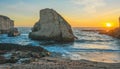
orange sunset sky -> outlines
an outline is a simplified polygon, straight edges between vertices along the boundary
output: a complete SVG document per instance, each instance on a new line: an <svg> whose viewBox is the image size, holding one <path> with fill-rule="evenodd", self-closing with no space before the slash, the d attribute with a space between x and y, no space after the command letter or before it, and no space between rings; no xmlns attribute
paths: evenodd
<svg viewBox="0 0 120 69"><path fill-rule="evenodd" d="M117 27L118 25L118 18L120 15L120 0L0 0L0 15L4 15L9 17L15 21L15 26L28 26L32 27L39 19L39 11L42 9L47 8L51 8L55 10L60 14L69 22L72 27L105 27L105 25L107 22L111 23L113 27Z"/></svg>

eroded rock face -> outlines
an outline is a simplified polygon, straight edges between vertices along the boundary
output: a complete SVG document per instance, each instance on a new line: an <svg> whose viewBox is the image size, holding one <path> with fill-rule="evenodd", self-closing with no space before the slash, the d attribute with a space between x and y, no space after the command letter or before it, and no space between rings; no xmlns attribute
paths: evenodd
<svg viewBox="0 0 120 69"><path fill-rule="evenodd" d="M6 16L0 15L0 32L1 34L6 33L8 33L11 28L14 28L14 21L9 18Z"/></svg>
<svg viewBox="0 0 120 69"><path fill-rule="evenodd" d="M49 8L45 9L44 9L40 11L40 19L34 26L31 33L29 35L30 38L36 40L52 40L60 42L70 42L74 41L74 37L71 27L65 19L64 21L64 18L55 11L52 9L47 9Z"/></svg>

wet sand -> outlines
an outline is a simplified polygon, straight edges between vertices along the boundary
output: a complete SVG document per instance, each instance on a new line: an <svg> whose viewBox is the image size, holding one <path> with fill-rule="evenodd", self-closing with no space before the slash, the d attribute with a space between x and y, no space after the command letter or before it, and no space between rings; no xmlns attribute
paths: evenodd
<svg viewBox="0 0 120 69"><path fill-rule="evenodd" d="M95 62L84 60L69 60L57 58L47 57L45 57L40 59L36 62L33 62L29 64L8 64L0 65L0 69L120 69L120 63L107 63Z"/></svg>

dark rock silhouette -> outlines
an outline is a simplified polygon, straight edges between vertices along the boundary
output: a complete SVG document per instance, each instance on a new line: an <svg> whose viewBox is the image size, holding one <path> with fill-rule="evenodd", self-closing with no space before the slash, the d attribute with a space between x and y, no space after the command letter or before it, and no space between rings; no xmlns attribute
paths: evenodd
<svg viewBox="0 0 120 69"><path fill-rule="evenodd" d="M75 36L73 34L71 27L68 23L62 16L52 9L47 9L49 8L45 9L44 9L40 11L40 19L34 26L31 33L29 34L29 38L30 38L34 40L53 40L59 42L70 42L74 41Z"/></svg>
<svg viewBox="0 0 120 69"><path fill-rule="evenodd" d="M114 29L109 31L104 34L106 34L113 37L118 38L120 39L120 28L116 28Z"/></svg>
<svg viewBox="0 0 120 69"><path fill-rule="evenodd" d="M112 37L120 39L120 28L116 28L114 29L113 29L109 31L98 32L100 33L98 34L103 34L108 35Z"/></svg>
<svg viewBox="0 0 120 69"><path fill-rule="evenodd" d="M8 43L0 43L0 64L9 63L14 63L19 62L24 63L28 63L32 62L36 59L41 59L39 58L50 56L50 52L49 52L43 48L39 46L35 46L25 45L12 44ZM5 55L9 54L7 53L12 54L6 57L3 55ZM29 59L24 59L24 58L28 58ZM25 60L20 60L23 59Z"/></svg>
<svg viewBox="0 0 120 69"><path fill-rule="evenodd" d="M120 16L119 19L119 27L108 31L100 32L100 34L105 34L116 38L120 39Z"/></svg>

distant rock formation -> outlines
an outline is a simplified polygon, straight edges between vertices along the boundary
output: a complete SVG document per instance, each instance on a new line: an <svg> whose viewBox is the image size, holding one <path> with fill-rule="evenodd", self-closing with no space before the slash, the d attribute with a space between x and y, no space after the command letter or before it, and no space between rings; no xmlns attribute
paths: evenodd
<svg viewBox="0 0 120 69"><path fill-rule="evenodd" d="M114 37L120 39L120 28L116 28L114 29L109 31L105 33L104 34Z"/></svg>
<svg viewBox="0 0 120 69"><path fill-rule="evenodd" d="M107 35L120 39L120 28L116 28L108 31L103 31L99 32L99 34L103 34Z"/></svg>
<svg viewBox="0 0 120 69"><path fill-rule="evenodd" d="M120 39L120 17L118 18L119 22L119 27L111 30L106 33L107 35Z"/></svg>
<svg viewBox="0 0 120 69"><path fill-rule="evenodd" d="M108 31L106 32L107 31L101 32L99 33L101 34L105 34L116 38L120 39L120 16L119 18L119 27Z"/></svg>
<svg viewBox="0 0 120 69"><path fill-rule="evenodd" d="M8 33L11 28L14 28L14 21L10 19L10 18L6 16L0 15L0 32L1 34Z"/></svg>
<svg viewBox="0 0 120 69"><path fill-rule="evenodd" d="M20 33L17 28L11 28L8 34L8 37L14 37L20 35Z"/></svg>
<svg viewBox="0 0 120 69"><path fill-rule="evenodd" d="M34 26L31 33L29 34L29 38L36 40L52 40L60 42L70 42L74 41L75 36L73 34L71 27L65 19L55 11L53 9L49 9L47 8L40 11L40 19Z"/></svg>

